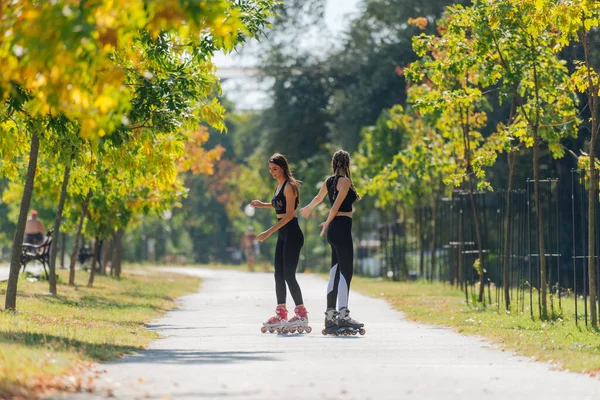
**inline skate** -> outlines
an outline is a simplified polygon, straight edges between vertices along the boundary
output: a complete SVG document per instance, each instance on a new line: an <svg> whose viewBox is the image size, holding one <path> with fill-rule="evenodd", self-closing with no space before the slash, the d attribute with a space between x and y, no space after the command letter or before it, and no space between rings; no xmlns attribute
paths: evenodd
<svg viewBox="0 0 600 400"><path fill-rule="evenodd" d="M363 335L365 334L364 324L350 318L348 307L342 307L339 312L332 309L326 311L325 328L322 332L323 335L344 336L354 336L358 334Z"/></svg>
<svg viewBox="0 0 600 400"><path fill-rule="evenodd" d="M308 319L307 315L308 313L305 307L302 305L300 306L296 306L294 310L295 316L289 319L285 328L282 328L282 333L296 333L296 331L299 333L311 333L312 329L308 324Z"/></svg>
<svg viewBox="0 0 600 400"><path fill-rule="evenodd" d="M337 319L339 313L334 309L328 309L325 313L325 319L324 323L325 327L322 331L322 335L330 335L337 336L338 324Z"/></svg>
<svg viewBox="0 0 600 400"><path fill-rule="evenodd" d="M288 312L285 306L278 305L275 310L275 315L267 321L262 323L261 332L264 333L275 333L273 332L282 333L283 328L286 328L287 322L287 318Z"/></svg>
<svg viewBox="0 0 600 400"><path fill-rule="evenodd" d="M350 312L347 307L342 307L339 312L338 321L338 334L345 335L355 335L358 333L363 336L366 332L364 328L364 324L357 321L351 318L349 314Z"/></svg>

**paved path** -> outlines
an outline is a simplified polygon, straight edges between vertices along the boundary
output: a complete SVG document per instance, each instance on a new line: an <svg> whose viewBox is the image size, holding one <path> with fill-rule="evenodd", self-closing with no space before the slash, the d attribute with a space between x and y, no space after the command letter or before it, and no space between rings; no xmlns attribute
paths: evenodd
<svg viewBox="0 0 600 400"><path fill-rule="evenodd" d="M3 281L8 280L9 272L9 265L7 264L0 264L0 281Z"/></svg>
<svg viewBox="0 0 600 400"><path fill-rule="evenodd" d="M406 321L401 313L393 310L382 300L351 293L350 303L353 316L366 323L367 333L364 337L325 337L320 334L323 315L325 282L317 276L300 275L299 279L312 320L313 332L309 335L281 335L260 333L260 322L270 316L274 308L273 280L270 274L212 270L186 269L188 273L200 276L205 280L201 290L182 299L181 307L149 327L164 336L148 349L119 361L101 365L107 372L98 383L99 392L68 398L95 399L111 395L119 399L311 399L496 399L500 400L533 399L600 399L600 381L583 375L549 370L549 366L496 350L482 341L457 334L447 329L425 326Z"/></svg>
<svg viewBox="0 0 600 400"><path fill-rule="evenodd" d="M43 268L41 264L35 264L31 263L33 264L28 265L26 269L27 271L37 275L40 275L44 273L44 272ZM8 280L9 274L9 269L10 269L8 264L0 264L0 282Z"/></svg>

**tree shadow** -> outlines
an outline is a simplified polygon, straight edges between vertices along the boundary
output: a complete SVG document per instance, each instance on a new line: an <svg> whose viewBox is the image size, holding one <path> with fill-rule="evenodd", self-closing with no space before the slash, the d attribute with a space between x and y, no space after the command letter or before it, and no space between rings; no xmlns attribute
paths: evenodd
<svg viewBox="0 0 600 400"><path fill-rule="evenodd" d="M150 364L155 365L159 364L174 365L222 364L247 362L252 361L277 361L277 358L273 356L274 352L256 351L219 351L197 350L167 349L147 349L128 356L124 358L111 362L111 364Z"/></svg>
<svg viewBox="0 0 600 400"><path fill-rule="evenodd" d="M136 302L133 301L129 302L121 298L117 300L111 300L110 298L98 295L83 295L77 301L63 296L50 296L46 294L27 294L26 297L39 299L52 304L69 306L73 307L95 309L120 309L145 308L160 311L168 311L173 310L154 305L149 302L140 302L140 299L144 299L144 296L127 296L137 300ZM163 297L168 300L168 295Z"/></svg>
<svg viewBox="0 0 600 400"><path fill-rule="evenodd" d="M106 343L91 343L66 337L37 333L8 331L10 332L0 332L0 345L3 343L12 344L12 343L33 348L47 348L56 351L71 351L76 350L96 361L106 361L114 359L125 354L129 354L140 350L138 347L117 345Z"/></svg>
<svg viewBox="0 0 600 400"><path fill-rule="evenodd" d="M199 391L187 392L176 392L172 393L174 398L191 398L195 399L200 398L208 398L212 399L219 398L254 398L261 394L261 390L257 389L255 390L251 390L235 391L225 390L217 392L203 392ZM160 399L171 398L170 396L166 396L162 394L148 394L144 395L144 399Z"/></svg>
<svg viewBox="0 0 600 400"><path fill-rule="evenodd" d="M202 330L209 329L224 329L228 327L224 326L182 326L167 324L154 323L150 323L145 325L146 328L152 330L197 330L204 329Z"/></svg>

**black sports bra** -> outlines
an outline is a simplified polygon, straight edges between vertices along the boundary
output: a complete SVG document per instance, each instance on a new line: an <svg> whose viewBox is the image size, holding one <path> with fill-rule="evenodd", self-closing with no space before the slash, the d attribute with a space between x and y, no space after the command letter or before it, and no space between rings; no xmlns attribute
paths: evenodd
<svg viewBox="0 0 600 400"><path fill-rule="evenodd" d="M326 184L328 195L331 205L333 205L336 199L339 192L337 188L338 178L342 176L338 175L336 176L332 176L327 179ZM339 208L338 212L352 212L352 205L357 199L357 194L351 187Z"/></svg>
<svg viewBox="0 0 600 400"><path fill-rule="evenodd" d="M272 199L272 204L275 210L275 214L286 214L286 198L284 194L285 185L289 182L286 180L283 184L279 192L274 195ZM296 195L295 201L295 205L294 210L296 210L299 204L299 199Z"/></svg>

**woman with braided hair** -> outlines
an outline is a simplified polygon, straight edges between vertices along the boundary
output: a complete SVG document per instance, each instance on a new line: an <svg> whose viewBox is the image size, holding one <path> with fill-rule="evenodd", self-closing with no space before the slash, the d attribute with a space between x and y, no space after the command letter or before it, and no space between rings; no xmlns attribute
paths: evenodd
<svg viewBox="0 0 600 400"><path fill-rule="evenodd" d="M350 154L343 150L337 150L333 156L332 161L332 169L333 175L327 178L316 197L305 207L301 210L301 214L305 219L309 216L314 208L328 195L331 207L327 220L318 226L322 226L321 237L326 231L328 241L332 249L332 264L327 291L327 305L324 334L351 333L356 334L357 331L364 335L363 324L350 318L348 307L348 298L350 285L353 273L353 244L351 231L352 227L352 204L360 198L352 181L350 170ZM340 310L336 311L336 300Z"/></svg>

